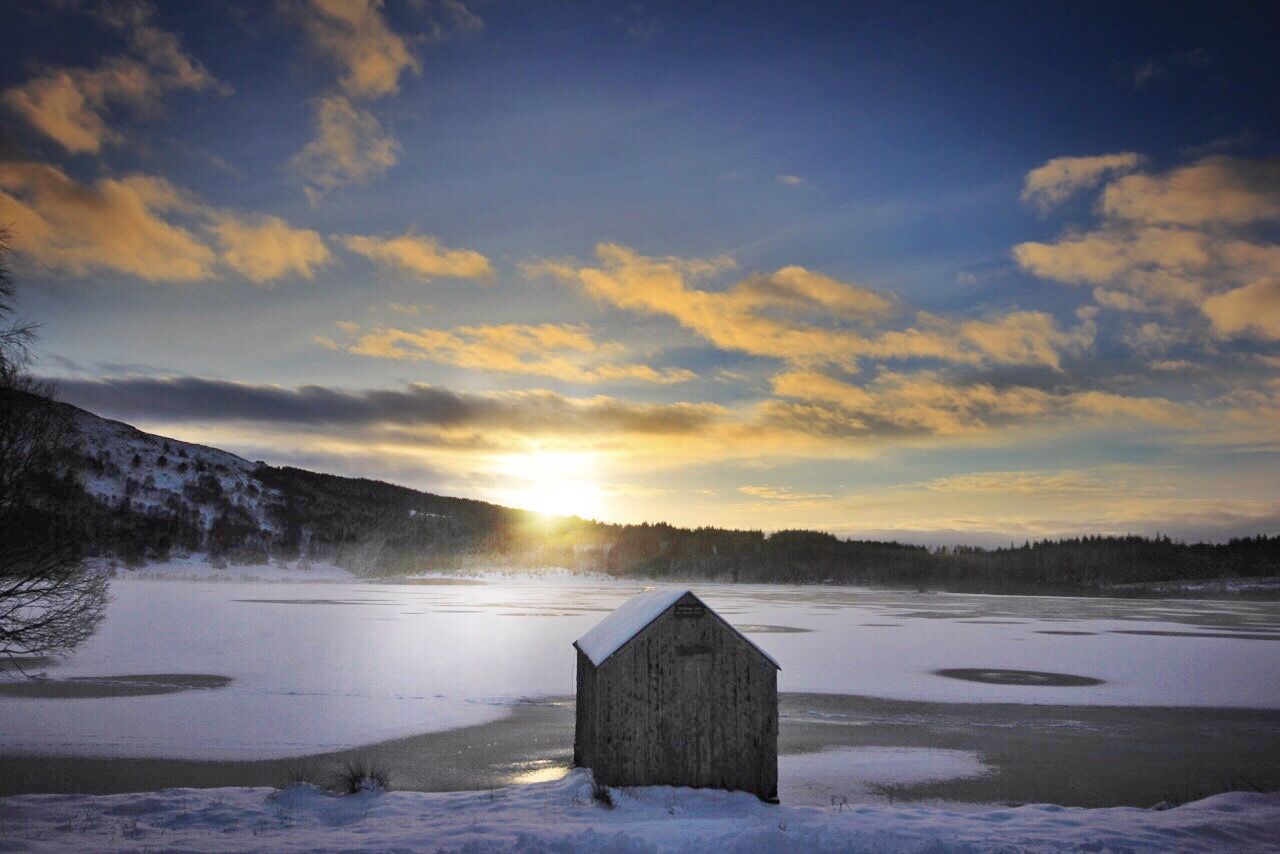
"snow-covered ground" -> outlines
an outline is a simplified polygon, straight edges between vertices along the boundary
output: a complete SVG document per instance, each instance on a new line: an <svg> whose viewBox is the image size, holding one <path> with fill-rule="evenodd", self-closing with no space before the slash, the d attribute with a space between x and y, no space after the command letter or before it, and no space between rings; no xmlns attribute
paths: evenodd
<svg viewBox="0 0 1280 854"><path fill-rule="evenodd" d="M642 586L625 582L495 580L472 584L167 582L124 577L114 580L109 616L99 633L64 665L49 669L50 678L136 674L211 674L232 677L228 687L143 696L64 699L0 696L0 751L8 753L229 759L300 756L496 720L519 698L573 694L575 658L570 644ZM951 702L1280 708L1280 603L973 596L777 586L695 585L694 590L780 662L779 690ZM1104 680L1089 688L986 684L936 675L944 668L994 668L1059 672Z"/></svg>
<svg viewBox="0 0 1280 854"><path fill-rule="evenodd" d="M13 797L0 804L0 836L7 851L344 851L587 852L935 852L1016 851L1263 852L1280 850L1275 829L1280 827L1280 795L1227 793L1168 810L1117 808L1091 810L1044 805L963 811L915 806L798 807L765 805L749 794L659 787L612 791L616 805L612 810L592 800L589 772L576 771L560 781L485 792L441 794L368 792L337 798L304 784L286 789L175 789L152 793L93 797L70 795Z"/></svg>

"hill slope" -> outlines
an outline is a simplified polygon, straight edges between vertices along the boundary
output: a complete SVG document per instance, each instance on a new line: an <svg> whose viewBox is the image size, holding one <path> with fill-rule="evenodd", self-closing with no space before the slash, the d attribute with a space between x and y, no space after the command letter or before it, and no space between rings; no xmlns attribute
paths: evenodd
<svg viewBox="0 0 1280 854"><path fill-rule="evenodd" d="M455 565L462 555L497 554L511 550L510 530L529 526L533 514L468 499L445 497L373 480L348 478L253 462L222 450L154 435L61 403L77 435L76 458L68 463L71 476L84 495L61 497L89 507L86 515L95 522L85 531L89 553L120 557L131 562L168 557L170 550L201 551L239 563L259 563L272 558L312 558L334 560L358 572L382 574L443 568L439 564ZM579 520L565 520L560 527L587 532L598 526Z"/></svg>

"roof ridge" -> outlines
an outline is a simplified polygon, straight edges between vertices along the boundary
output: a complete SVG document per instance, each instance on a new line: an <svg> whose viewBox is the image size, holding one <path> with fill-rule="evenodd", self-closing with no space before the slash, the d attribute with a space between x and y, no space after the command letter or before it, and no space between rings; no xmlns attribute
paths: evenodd
<svg viewBox="0 0 1280 854"><path fill-rule="evenodd" d="M780 666L774 658L707 604L692 589L681 587L666 588L654 587L628 599L572 644L598 668L614 653L635 637L685 595L691 595L725 626L780 670Z"/></svg>

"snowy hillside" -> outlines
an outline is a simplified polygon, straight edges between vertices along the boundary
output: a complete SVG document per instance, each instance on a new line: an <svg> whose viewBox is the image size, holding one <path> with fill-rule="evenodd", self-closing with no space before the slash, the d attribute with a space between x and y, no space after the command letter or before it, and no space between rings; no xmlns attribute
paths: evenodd
<svg viewBox="0 0 1280 854"><path fill-rule="evenodd" d="M266 488L253 476L257 465L226 451L144 433L128 425L76 409L73 420L86 459L80 482L91 496L114 507L124 504L141 513L181 508L199 517L201 527L206 531L213 525L219 499L225 498L231 506L243 510L258 528L272 533L277 529L266 509L283 501L279 491Z"/></svg>
<svg viewBox="0 0 1280 854"><path fill-rule="evenodd" d="M439 496L381 482L268 466L218 449L151 434L68 405L62 405L73 431L75 450L44 501L60 519L62 536L80 539L88 556L136 567L204 554L217 566L232 564L258 566L304 561L372 575L435 571L441 568L441 560L474 553L501 541L492 535L520 513L480 502Z"/></svg>

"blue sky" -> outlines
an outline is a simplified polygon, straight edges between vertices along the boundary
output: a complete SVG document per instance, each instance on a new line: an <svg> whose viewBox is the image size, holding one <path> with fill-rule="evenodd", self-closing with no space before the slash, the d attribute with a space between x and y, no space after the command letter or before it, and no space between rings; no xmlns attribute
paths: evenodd
<svg viewBox="0 0 1280 854"><path fill-rule="evenodd" d="M43 323L39 368L68 400L139 425L276 462L392 479L422 488L616 520L831 529L843 534L980 542L1091 531L1162 531L1211 538L1275 529L1280 299L1277 13L1259 4L561 4L292 0L275 4L57 3L21 10L0 36L0 215L18 252L24 311Z"/></svg>

